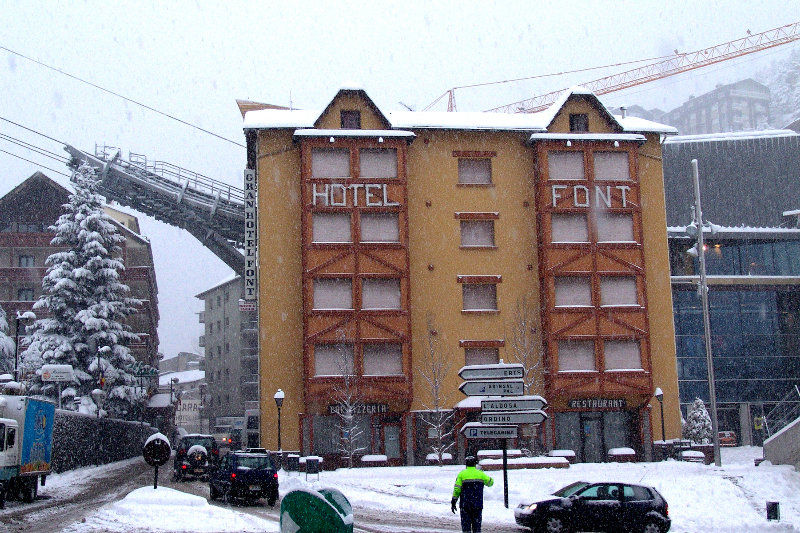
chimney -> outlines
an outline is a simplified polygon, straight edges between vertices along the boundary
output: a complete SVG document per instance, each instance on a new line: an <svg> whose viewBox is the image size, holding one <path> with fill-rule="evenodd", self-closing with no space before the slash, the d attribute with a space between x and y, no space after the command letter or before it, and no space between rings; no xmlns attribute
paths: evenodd
<svg viewBox="0 0 800 533"><path fill-rule="evenodd" d="M626 113L627 109L625 106L621 106L620 109L622 118L626 118Z"/></svg>

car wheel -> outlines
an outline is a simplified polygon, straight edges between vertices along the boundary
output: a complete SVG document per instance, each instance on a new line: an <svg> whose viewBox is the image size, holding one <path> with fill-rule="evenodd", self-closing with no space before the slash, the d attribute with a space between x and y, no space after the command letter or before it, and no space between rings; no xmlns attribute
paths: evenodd
<svg viewBox="0 0 800 533"><path fill-rule="evenodd" d="M210 484L210 499L212 500L216 500L219 498L219 494L217 490L213 484Z"/></svg>
<svg viewBox="0 0 800 533"><path fill-rule="evenodd" d="M544 526L543 531L547 533L567 533L569 530L563 518L556 516L548 516L544 522Z"/></svg>
<svg viewBox="0 0 800 533"><path fill-rule="evenodd" d="M663 529L662 525L658 522L654 520L649 520L644 526L641 533L662 533Z"/></svg>
<svg viewBox="0 0 800 533"><path fill-rule="evenodd" d="M29 480L25 482L22 488L22 500L27 503L31 503L36 499L37 487L37 478L33 478L32 482Z"/></svg>

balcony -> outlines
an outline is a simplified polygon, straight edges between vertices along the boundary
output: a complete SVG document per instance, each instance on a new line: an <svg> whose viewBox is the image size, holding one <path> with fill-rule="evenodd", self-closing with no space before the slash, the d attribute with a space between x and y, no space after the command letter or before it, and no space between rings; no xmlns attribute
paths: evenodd
<svg viewBox="0 0 800 533"><path fill-rule="evenodd" d="M200 324L204 324L205 322L205 313L206 312L202 311L198 313L198 319Z"/></svg>
<svg viewBox="0 0 800 533"><path fill-rule="evenodd" d="M199 342L198 340L199 347L203 347L203 349L206 345L205 335L200 335L199 338Z"/></svg>

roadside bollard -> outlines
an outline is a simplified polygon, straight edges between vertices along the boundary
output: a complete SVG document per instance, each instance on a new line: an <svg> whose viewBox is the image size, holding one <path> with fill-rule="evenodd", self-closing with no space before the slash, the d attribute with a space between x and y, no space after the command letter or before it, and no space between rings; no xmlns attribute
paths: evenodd
<svg viewBox="0 0 800 533"><path fill-rule="evenodd" d="M780 506L779 502L766 502L766 511L768 520L780 520Z"/></svg>

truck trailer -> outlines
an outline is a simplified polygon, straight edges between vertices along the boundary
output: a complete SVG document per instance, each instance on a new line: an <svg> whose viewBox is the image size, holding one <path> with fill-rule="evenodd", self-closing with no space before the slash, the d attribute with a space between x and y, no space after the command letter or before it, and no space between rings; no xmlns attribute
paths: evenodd
<svg viewBox="0 0 800 533"><path fill-rule="evenodd" d="M6 496L17 496L25 502L31 502L36 498L40 478L43 486L47 475L51 472L53 433L55 410L54 403L46 399L22 396L0 395L0 506L4 505Z"/></svg>

